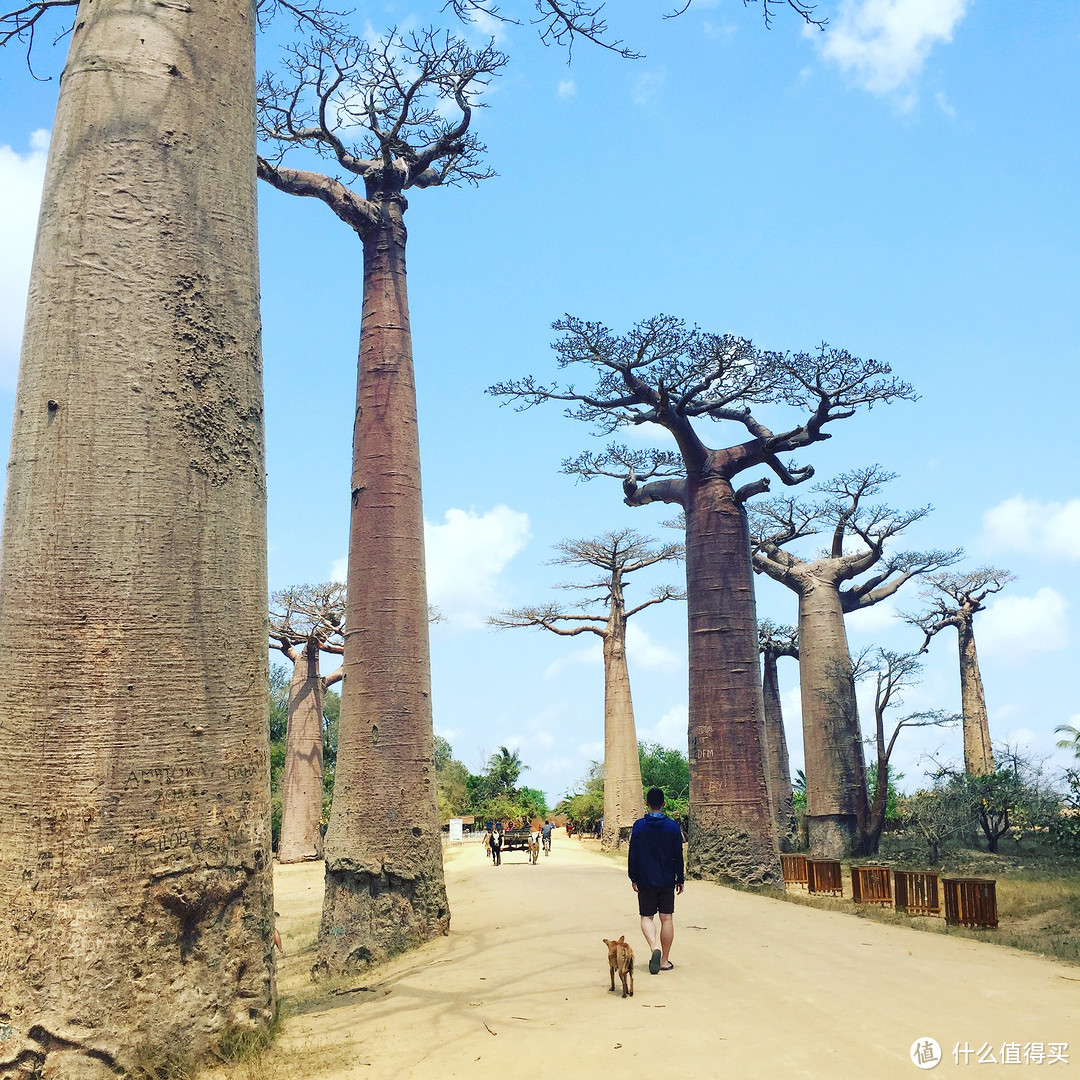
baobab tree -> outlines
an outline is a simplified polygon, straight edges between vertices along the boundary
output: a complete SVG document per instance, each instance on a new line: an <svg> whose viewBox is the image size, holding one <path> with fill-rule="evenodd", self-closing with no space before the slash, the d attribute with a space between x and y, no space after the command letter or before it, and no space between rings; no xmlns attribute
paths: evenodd
<svg viewBox="0 0 1080 1080"><path fill-rule="evenodd" d="M782 851L790 850L797 831L786 736L783 719L778 680L778 661L782 656L799 660L798 636L797 629L789 626L780 626L767 619L758 622L758 646L762 661L762 691L766 746L766 773L777 838Z"/></svg>
<svg viewBox="0 0 1080 1080"><path fill-rule="evenodd" d="M967 573L941 573L929 576L923 595L929 606L925 612L905 617L924 632L925 638L921 651L926 651L932 638L947 627L956 627L958 642L965 769L972 774L987 774L995 771L984 690L978 660L973 627L975 613L985 610L984 601L1016 578L1012 573L992 567L981 567Z"/></svg>
<svg viewBox="0 0 1080 1080"><path fill-rule="evenodd" d="M757 624L744 500L768 489L770 479L760 476L736 489L736 476L759 465L769 468L786 484L799 484L813 473L780 457L830 436L825 425L852 416L860 407L913 396L910 386L890 377L890 367L823 346L814 354L783 354L756 349L747 339L701 332L670 316L650 317L621 337L603 325L568 316L553 325L563 335L554 343L560 369L580 365L597 376L592 390L541 382L530 376L489 388L525 408L547 401L567 401L567 416L591 423L601 435L629 425L658 424L674 437L678 450L633 450L617 445L564 462L564 470L586 479L602 475L622 479L626 504L673 503L684 509L689 641L690 873L748 883L771 883L781 880L765 772L764 721L757 655ZM717 449L708 448L695 427L696 420L724 421L749 439ZM758 405L786 405L803 412L801 422L777 434L753 414Z"/></svg>
<svg viewBox="0 0 1080 1080"><path fill-rule="evenodd" d="M334 803L325 843L326 885L317 970L328 975L359 968L449 930L436 803L419 446L405 267L407 190L479 181L491 174L480 164L484 148L470 129L477 95L506 60L492 45L476 50L452 36L429 31L405 35L391 33L376 43L338 36L322 37L292 49L282 75L266 75L260 83L260 131L267 147L258 164L259 176L285 193L318 198L358 235L363 244L363 298L353 451L344 677ZM301 147L331 159L349 181L363 182L363 195L335 177L284 166L284 156Z"/></svg>
<svg viewBox="0 0 1080 1080"><path fill-rule="evenodd" d="M582 590L590 595L572 610L557 604L506 610L488 621L496 627L539 627L567 637L590 632L602 639L605 683L604 734L604 816L602 847L617 850L622 836L645 811L632 699L626 654L626 632L629 619L647 608L670 599L683 599L685 594L671 586L657 587L650 598L628 610L625 599L626 577L647 567L683 558L682 544L657 545L633 529L620 529L589 539L563 541L555 547L561 555L552 562L557 565L592 568L601 572L588 581L563 584L560 588ZM607 610L583 610L603 604Z"/></svg>
<svg viewBox="0 0 1080 1080"><path fill-rule="evenodd" d="M322 845L320 824L323 794L323 701L326 690L342 680L341 667L323 677L320 672L320 653L343 654L344 644L345 585L334 582L316 586L306 585L278 591L271 596L269 631L271 648L278 648L294 666L289 686L288 715L282 795L282 819L277 858L283 864L320 858Z"/></svg>
<svg viewBox="0 0 1080 1080"><path fill-rule="evenodd" d="M269 809L264 446L255 211L254 21L249 0L152 5L96 0L79 5L59 92L31 276L12 437L0 564L0 651L6 670L0 693L0 1017L0 1075L112 1076L180 1045L197 1058L235 1030L259 1030L271 1021L275 1004Z"/></svg>
<svg viewBox="0 0 1080 1080"><path fill-rule="evenodd" d="M870 805L869 824L863 853L870 855L877 853L886 818L889 781L889 762L901 729L932 726L941 727L955 724L961 717L938 709L910 713L895 722L886 738L886 712L903 704L903 693L918 682L921 676L921 664L918 652L899 653L879 648L869 655L862 657L856 672L856 678L875 677L874 713L875 719L874 747L876 752L874 796Z"/></svg>
<svg viewBox="0 0 1080 1080"><path fill-rule="evenodd" d="M845 614L867 608L892 596L907 580L954 563L963 553L939 550L892 553L886 550L890 540L930 512L929 506L903 512L869 501L895 476L876 465L847 472L815 488L825 499L802 503L790 497L756 502L751 509L754 568L794 591L799 599L800 680L807 797L808 833L812 852L833 857L862 852L869 841L870 813L854 676L844 622ZM828 551L804 560L784 546L826 530L832 534Z"/></svg>

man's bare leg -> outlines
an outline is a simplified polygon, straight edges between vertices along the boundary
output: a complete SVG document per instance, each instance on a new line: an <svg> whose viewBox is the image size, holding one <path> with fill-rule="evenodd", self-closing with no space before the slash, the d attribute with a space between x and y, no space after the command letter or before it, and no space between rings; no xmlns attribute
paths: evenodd
<svg viewBox="0 0 1080 1080"><path fill-rule="evenodd" d="M657 943L657 934L654 917L650 916L640 916L641 929L649 948L650 953L659 947Z"/></svg>
<svg viewBox="0 0 1080 1080"><path fill-rule="evenodd" d="M659 915L661 925L659 938L662 955L661 960L661 970L667 969L670 963L668 955L673 941L674 931L673 915L661 913Z"/></svg>
<svg viewBox="0 0 1080 1080"><path fill-rule="evenodd" d="M650 952L649 970L651 974L656 974L660 969L662 962L661 952L658 942L658 936L653 916L641 916L640 920L642 932L647 942Z"/></svg>

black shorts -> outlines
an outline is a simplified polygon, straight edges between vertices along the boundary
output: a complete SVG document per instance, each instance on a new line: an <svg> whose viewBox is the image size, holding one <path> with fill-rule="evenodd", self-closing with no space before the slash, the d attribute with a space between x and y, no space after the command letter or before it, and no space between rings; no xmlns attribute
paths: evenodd
<svg viewBox="0 0 1080 1080"><path fill-rule="evenodd" d="M637 892L640 915L646 917L654 916L657 912L661 914L673 914L674 910L675 890L674 886L666 888L659 888L639 883Z"/></svg>

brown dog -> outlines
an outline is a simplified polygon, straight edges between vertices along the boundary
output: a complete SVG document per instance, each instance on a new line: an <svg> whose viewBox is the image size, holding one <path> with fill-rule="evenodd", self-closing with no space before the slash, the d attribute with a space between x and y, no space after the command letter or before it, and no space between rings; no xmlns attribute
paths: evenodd
<svg viewBox="0 0 1080 1080"><path fill-rule="evenodd" d="M634 990L633 972L634 968L634 955L631 947L624 939L623 935L617 940L603 939L608 948L608 955L609 969L611 983L610 990L615 991L615 974L617 970L622 983L622 997L633 996Z"/></svg>

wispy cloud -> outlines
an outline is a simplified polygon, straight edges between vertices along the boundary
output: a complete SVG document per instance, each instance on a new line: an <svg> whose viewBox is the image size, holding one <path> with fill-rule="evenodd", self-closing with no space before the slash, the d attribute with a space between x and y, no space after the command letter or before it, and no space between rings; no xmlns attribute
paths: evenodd
<svg viewBox="0 0 1080 1080"><path fill-rule="evenodd" d="M939 91L935 93L935 101L942 113L951 119L956 119L957 115L957 110L948 100L944 92Z"/></svg>
<svg viewBox="0 0 1080 1080"><path fill-rule="evenodd" d="M884 600L869 607L856 610L845 616L845 621L848 628L852 633L868 636L879 634L883 630L895 628L898 624L898 609L896 603L891 600Z"/></svg>
<svg viewBox="0 0 1080 1080"><path fill-rule="evenodd" d="M574 79L561 80L558 84L557 91L559 98L568 99L574 97L577 91L576 85Z"/></svg>
<svg viewBox="0 0 1080 1080"><path fill-rule="evenodd" d="M630 621L627 628L627 651L628 661L631 667L660 672L675 672L686 662L664 645L654 641L638 623Z"/></svg>
<svg viewBox="0 0 1080 1080"><path fill-rule="evenodd" d="M7 145L0 145L0 386L13 387L16 379L25 311L25 307L49 138L49 131L37 130L29 137L29 153L20 153Z"/></svg>
<svg viewBox="0 0 1080 1080"><path fill-rule="evenodd" d="M661 71L654 71L640 73L633 81L630 97L632 102L640 107L647 108L653 107L666 79L665 73Z"/></svg>
<svg viewBox="0 0 1080 1080"><path fill-rule="evenodd" d="M901 100L902 105L909 106L916 101L912 86L935 44L951 42L955 28L967 10L970 0L842 0L838 13L823 36L808 26L808 35L818 40L822 54L852 76L864 88L875 94L890 94L906 91Z"/></svg>
<svg viewBox="0 0 1080 1080"><path fill-rule="evenodd" d="M637 732L639 740L659 743L663 746L680 750L685 754L687 750L688 728L688 706L684 703L671 708L663 714L653 727L645 728L639 727Z"/></svg>
<svg viewBox="0 0 1080 1080"><path fill-rule="evenodd" d="M501 591L500 574L510 559L524 547L530 535L528 515L500 504L483 514L452 508L445 512L443 523L424 520L428 598L430 603L438 608L445 620L439 625L451 630L471 630L485 627L487 618L505 604ZM333 561L330 579L344 582L347 576L347 557Z"/></svg>
<svg viewBox="0 0 1080 1080"><path fill-rule="evenodd" d="M480 33L485 37L493 40L497 44L504 44L507 39L507 22L480 9L473 9L469 14L469 19Z"/></svg>
<svg viewBox="0 0 1080 1080"><path fill-rule="evenodd" d="M1054 558L1080 559L1080 550L1075 541L1080 532L1080 498L1061 503L1028 499L1018 495L1008 499L984 513L982 544L990 549L1005 552L1014 551Z"/></svg>
<svg viewBox="0 0 1080 1080"><path fill-rule="evenodd" d="M579 665L592 666L601 666L603 662L602 646L599 638L591 634L586 637L588 643L577 648L572 648L557 660L548 665L544 672L544 678L553 679L566 670Z"/></svg>
<svg viewBox="0 0 1080 1080"><path fill-rule="evenodd" d="M735 34L736 30L735 24L731 23L717 23L711 20L707 19L702 22L702 30L706 37L713 39L724 39L729 38Z"/></svg>
<svg viewBox="0 0 1080 1080"><path fill-rule="evenodd" d="M999 661L1014 661L1032 653L1055 651L1064 648L1068 643L1067 603L1061 595L1049 587L1043 587L1032 596L999 596L987 609L976 624L976 635L980 652L984 654L993 653Z"/></svg>

